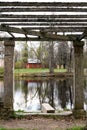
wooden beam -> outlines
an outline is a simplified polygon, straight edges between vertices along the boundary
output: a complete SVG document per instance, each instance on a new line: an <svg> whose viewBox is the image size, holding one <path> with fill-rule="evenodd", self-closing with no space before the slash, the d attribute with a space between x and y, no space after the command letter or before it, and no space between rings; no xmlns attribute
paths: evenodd
<svg viewBox="0 0 87 130"><path fill-rule="evenodd" d="M47 32L85 32L83 31L87 28L83 27L57 27L59 28L55 27L24 27L25 29L30 30L43 30Z"/></svg>
<svg viewBox="0 0 87 130"><path fill-rule="evenodd" d="M80 41L86 37L87 37L87 30L85 30L82 34L81 36L77 37L79 41Z"/></svg>
<svg viewBox="0 0 87 130"><path fill-rule="evenodd" d="M42 36L38 33L40 32L35 31L31 31L27 30L27 32L23 31L27 29L24 29L15 27L11 27L3 25L4 26L0 26L0 31L2 31L12 33L17 33L27 35ZM28 34L26 34L26 33L27 33Z"/></svg>
<svg viewBox="0 0 87 130"><path fill-rule="evenodd" d="M14 33L24 34L25 35L24 29L28 31L27 32L28 34L26 35L35 35L40 36L40 34L36 31L34 30L42 30L48 32L85 32L83 31L87 28L83 27L57 27L59 28L55 27L23 27L23 31L21 28L13 27L4 26L0 26L0 31L4 31L7 32L5 31L9 32L7 31Z"/></svg>
<svg viewBox="0 0 87 130"><path fill-rule="evenodd" d="M60 8L58 7L52 7L54 8L50 7L46 7L48 8L44 7L39 8L35 7L29 8L30 7L23 8L25 7L19 8L20 7L16 8L18 7L12 7L10 8L0 8L0 12L87 12L87 8L80 8L82 7L78 8L77 7L75 8L72 7L68 8L70 7L67 8L63 7L65 8L61 7Z"/></svg>
<svg viewBox="0 0 87 130"><path fill-rule="evenodd" d="M43 38L54 40L65 40L66 41L72 39L70 40L75 40L76 38L76 36L74 35L70 35L72 36L68 35L70 36L64 36L55 34L51 34L50 32L50 34L46 32L43 30L39 31L41 32L35 31L31 31L33 30L29 31L29 29L25 28L19 29L21 28L8 27L4 26L0 26L0 31L5 31L11 33L9 34L16 33L27 35L38 36L40 39ZM13 35L12 34L12 36L13 36ZM20 38L19 37L19 39L20 39ZM32 39L33 39L33 38L32 37Z"/></svg>
<svg viewBox="0 0 87 130"><path fill-rule="evenodd" d="M76 35L71 35L67 36L69 35L65 36L60 35L49 33L45 32L47 31L41 30L40 32L34 31L29 31L29 29L25 28L23 28L19 29L21 28L8 27L4 26L0 26L0 31L5 31L11 34L13 33L17 33L27 35L38 36L41 40L43 38L47 39L56 40L66 40L64 41L68 40L72 39L70 40L75 40L76 39ZM14 36L13 38L15 39ZM19 39L21 39L20 37ZM12 34L12 36L13 36L13 35ZM32 39L33 39L33 38L32 37ZM38 38L37 39L38 41Z"/></svg>
<svg viewBox="0 0 87 130"><path fill-rule="evenodd" d="M48 19L52 19L57 18L55 19L59 18L57 19L62 18L64 19L65 17L67 19L68 18L72 19L73 18L77 19L75 18L81 18L79 19L83 18L87 18L87 15L79 15L81 14L75 15L68 15L70 14L66 15L61 15L63 14L59 15L45 15L42 17L42 15L28 15L24 14L26 15L22 14L24 15L20 14L14 14L16 15L12 14L0 14L0 18L29 18L27 19L32 18L39 18L43 19L44 18Z"/></svg>
<svg viewBox="0 0 87 130"><path fill-rule="evenodd" d="M13 23L18 22L45 22L50 23L54 22L52 23L59 22L87 22L87 18L83 19L62 19L64 18L58 19L46 19L42 18L40 19L38 18L34 19L36 18L26 19L13 19L15 18L10 19L6 18L7 19L2 18L4 19L0 18L0 22L13 22L11 23L15 22ZM44 17L43 14L42 17Z"/></svg>
<svg viewBox="0 0 87 130"><path fill-rule="evenodd" d="M13 38L5 37L1 38L3 37L0 37L0 41L12 40L17 41L71 41L76 40L76 37L68 36L61 36L61 35L56 38L55 37L53 38L49 37L51 36L43 38L37 37L39 38L31 37L17 37Z"/></svg>
<svg viewBox="0 0 87 130"><path fill-rule="evenodd" d="M81 7L85 6L83 7L87 6L87 2L7 2L9 3L5 2L0 2L0 6L60 6L58 7L62 6L66 6L69 7L78 6L76 7L81 6L79 7L83 6Z"/></svg>
<svg viewBox="0 0 87 130"><path fill-rule="evenodd" d="M48 27L46 26L50 27L48 26L52 27L50 26L54 27L52 26L56 27L54 26L58 27L63 25L64 27L64 25L67 26L73 26L71 27L78 25L78 27L81 26L85 27L84 26L86 27L87 26L87 22L77 22L79 23L75 22L61 22L63 23L59 22L55 23L41 22L20 22L16 23L12 22L5 22L7 23L3 22L5 23L2 22L3 25L14 25L21 26L19 25L24 26L41 26L39 27L43 26L41 27L45 26Z"/></svg>

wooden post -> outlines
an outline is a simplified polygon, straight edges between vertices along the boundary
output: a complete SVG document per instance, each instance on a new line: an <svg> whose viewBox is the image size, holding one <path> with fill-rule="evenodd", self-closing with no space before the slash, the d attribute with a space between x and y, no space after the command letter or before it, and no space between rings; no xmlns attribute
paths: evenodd
<svg viewBox="0 0 87 130"><path fill-rule="evenodd" d="M13 111L13 67L14 53L14 47L15 43L16 42L12 41L8 40L10 41L5 41L4 43L5 47L5 51L4 66L4 108L9 109L11 111Z"/></svg>

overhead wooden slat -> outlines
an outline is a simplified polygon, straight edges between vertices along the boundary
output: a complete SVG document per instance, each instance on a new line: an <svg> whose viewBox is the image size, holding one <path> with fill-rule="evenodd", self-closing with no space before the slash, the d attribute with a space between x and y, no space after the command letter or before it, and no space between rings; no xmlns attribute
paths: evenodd
<svg viewBox="0 0 87 130"><path fill-rule="evenodd" d="M85 29L86 31L86 27L57 27L59 28L53 27L42 27L44 28L40 27L24 27L25 29L30 30L44 30L48 32L84 32Z"/></svg>
<svg viewBox="0 0 87 130"><path fill-rule="evenodd" d="M76 7L81 6L84 7L82 6L87 6L87 2L82 3L84 2L7 2L9 3L5 2L0 2L0 6L65 6L69 7L72 6L70 7L74 6L78 6Z"/></svg>
<svg viewBox="0 0 87 130"><path fill-rule="evenodd" d="M32 34L31 30L43 30L44 31L45 30L47 32L84 32L86 29L86 27L64 27L60 26L62 27L23 27L23 29L28 30L29 34L30 35L31 34L32 35L36 35L36 33L34 34L35 33ZM25 32L19 28L13 27L8 27L0 26L0 31L7 31L8 32L9 31L14 33L25 34ZM29 31L30 31L31 32L29 32Z"/></svg>
<svg viewBox="0 0 87 130"><path fill-rule="evenodd" d="M87 2L83 3L84 2L69 2L71 3L65 2L66 3L62 2L0 2L0 22L1 26L0 27L0 31L4 31L9 33L13 39L18 40L19 38L19 42L21 40L31 40L36 41L41 40L43 41L44 39L49 40L74 40L78 39L80 40L86 36L87 22ZM58 35L57 36L58 32L65 32L63 33L70 32L68 33L77 32L83 32L83 34L79 36L80 35L74 35L76 36L71 35L67 36L61 35L63 36ZM15 37L15 39L13 33L25 34L25 37L18 37L20 38ZM31 35L35 37L28 37L28 35ZM56 32L56 34L52 33L55 32ZM42 14L40 13L43 12ZM1 38L0 40L2 40Z"/></svg>
<svg viewBox="0 0 87 130"><path fill-rule="evenodd" d="M57 22L87 22L87 19L53 19L55 20L51 19L46 19L42 18L44 19L0 19L0 22L15 22L13 23L18 22L49 22L47 23L54 22L52 23Z"/></svg>
<svg viewBox="0 0 87 130"><path fill-rule="evenodd" d="M72 8L74 7L68 8L61 8L63 7L59 8L54 8L56 7L53 8L49 7L45 8L47 7L41 8L36 8L38 7L34 8L27 8L29 7L23 8L18 8L14 7L16 8L13 7L11 8L3 8L5 9L1 8L0 7L0 12L87 12L87 8Z"/></svg>
<svg viewBox="0 0 87 130"><path fill-rule="evenodd" d="M76 18L74 19L81 18L79 19L83 18L87 18L87 15L79 15L81 14L75 15L68 15L70 14L66 15L54 15L56 14L52 15L43 15L43 16L43 18L42 16L42 15L32 15L33 14L29 15L26 15L22 14L24 15L18 14L19 15L15 14L16 15L12 14L0 14L0 18L19 18L17 19L22 18L29 18L27 19L32 18L40 18L41 20L41 17L43 19L44 16L44 20L45 19L50 19L48 18L52 19L57 18L55 19L60 18L64 19L62 18L66 19L65 18L67 19L68 17L69 19Z"/></svg>
<svg viewBox="0 0 87 130"><path fill-rule="evenodd" d="M54 37L55 38L48 37L44 39L45 38L36 37L38 38L32 37L34 38L30 37L17 37L13 38L12 36L12 38L8 37L3 37L5 38L1 37L3 38L0 37L0 41L6 40L10 40L21 41L53 41L51 40L55 41L59 41L57 40L62 41L69 41L76 40L76 37L68 36L64 36L60 35L60 36L56 38Z"/></svg>
<svg viewBox="0 0 87 130"><path fill-rule="evenodd" d="M24 29L20 28L18 28L14 27L16 28L12 27L4 26L0 26L0 31L4 31L12 33L16 33L23 34L25 35L25 31L23 30L27 30L27 35L31 35L40 36L40 33L36 31L30 31L25 28Z"/></svg>
<svg viewBox="0 0 87 130"><path fill-rule="evenodd" d="M46 26L57 26L55 27L62 25L70 26L68 25L72 26L70 25L74 26L78 25L79 26L84 26L82 27L87 26L87 22L78 22L80 23L76 22L64 22L60 23L62 22L57 23L59 22L55 23L51 23L43 22L45 23L34 22L36 23L32 22L15 22L17 23L9 22L5 23L1 22L1 24L6 25L14 25L21 26L19 25L24 26L41 26L39 27L43 26L41 27Z"/></svg>
<svg viewBox="0 0 87 130"><path fill-rule="evenodd" d="M23 29L25 29L29 31L30 30L44 30L48 32L84 32L85 29L86 31L86 27L64 27L60 26L62 27L23 27ZM18 33L21 34L19 33L24 34L25 32L20 30L20 28L12 27L8 27L4 27L0 26L0 31L6 31L9 30L9 28L10 28L10 33L12 31L13 30L14 30L14 33ZM7 30L5 29L7 28ZM11 31L11 28L12 28L12 29ZM30 33L31 33L31 32L30 31Z"/></svg>

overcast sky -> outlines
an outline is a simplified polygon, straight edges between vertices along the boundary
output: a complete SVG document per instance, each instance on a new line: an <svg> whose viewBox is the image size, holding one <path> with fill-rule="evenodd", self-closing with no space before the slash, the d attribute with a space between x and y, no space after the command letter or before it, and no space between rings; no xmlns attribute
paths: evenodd
<svg viewBox="0 0 87 130"><path fill-rule="evenodd" d="M87 2L87 0L0 0L3 1L10 1L8 2L12 1L16 1L27 2L25 1L30 2Z"/></svg>

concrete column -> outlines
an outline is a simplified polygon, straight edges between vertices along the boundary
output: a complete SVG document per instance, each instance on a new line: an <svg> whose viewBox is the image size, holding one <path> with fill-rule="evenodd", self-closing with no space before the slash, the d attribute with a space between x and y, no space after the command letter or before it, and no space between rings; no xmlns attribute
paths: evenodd
<svg viewBox="0 0 87 130"><path fill-rule="evenodd" d="M13 109L13 68L14 64L13 66L14 56L14 48L15 42L10 40L9 41L5 41L4 43L5 47L5 51L4 66L4 108L6 108L12 111Z"/></svg>
<svg viewBox="0 0 87 130"><path fill-rule="evenodd" d="M83 111L84 109L84 92L83 91L84 87L83 72L83 50L84 42L82 41L75 41L73 42L74 50L74 112L76 112L77 110L78 114L81 114L79 112Z"/></svg>

